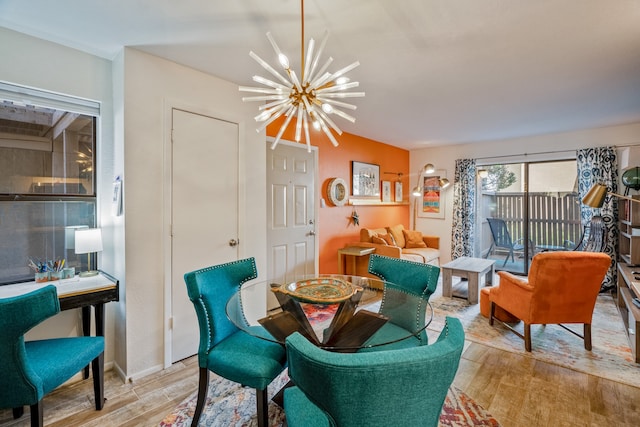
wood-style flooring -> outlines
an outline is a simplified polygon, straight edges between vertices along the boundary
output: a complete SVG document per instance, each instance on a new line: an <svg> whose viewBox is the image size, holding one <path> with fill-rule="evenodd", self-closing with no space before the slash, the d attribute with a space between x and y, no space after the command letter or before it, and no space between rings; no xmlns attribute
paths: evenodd
<svg viewBox="0 0 640 427"><path fill-rule="evenodd" d="M640 427L640 389L511 353L471 342L464 352L454 384L474 399L500 421L503 427L574 426L597 426ZM102 411L94 411L92 384L90 380L61 387L46 397L44 401L45 425L60 427L87 426L155 426L182 401L197 389L197 359L192 357L176 364L169 369L126 384L110 370L105 376L105 394L108 399ZM24 416L19 420L12 420L11 410L0 410L0 426L29 426L28 407Z"/></svg>

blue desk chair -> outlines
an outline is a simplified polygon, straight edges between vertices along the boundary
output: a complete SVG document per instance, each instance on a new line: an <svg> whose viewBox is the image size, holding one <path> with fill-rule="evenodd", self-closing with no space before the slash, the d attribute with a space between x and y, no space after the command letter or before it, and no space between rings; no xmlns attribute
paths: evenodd
<svg viewBox="0 0 640 427"><path fill-rule="evenodd" d="M49 339L24 342L24 334L42 321L58 313L60 309L55 286L50 285L29 293L11 298L0 299L0 408L13 408L14 418L19 418L23 413L25 404L30 406L31 426L43 426L43 397L79 372L90 363L92 368L96 410L102 410L104 402L104 337L73 337Z"/></svg>
<svg viewBox="0 0 640 427"><path fill-rule="evenodd" d="M258 427L266 427L268 422L267 386L284 370L286 361L284 346L250 335L238 329L227 317L225 307L231 296L246 282L257 277L257 273L254 258L248 258L187 273L184 276L189 297L194 305L199 323L200 339L198 354L199 372L199 385L197 405L191 426L197 426L203 409L207 394L209 381L209 370L227 379L256 389Z"/></svg>
<svg viewBox="0 0 640 427"><path fill-rule="evenodd" d="M447 317L444 328L435 344L388 351L363 353L337 353L321 350L297 332L287 338L286 343L290 379L296 385L284 391L284 406L288 427L328 426L355 427L384 427L393 426L422 427L437 426L447 393L457 371L464 343L464 332L459 319Z"/></svg>
<svg viewBox="0 0 640 427"><path fill-rule="evenodd" d="M374 344L378 342L388 342L393 341L394 337L405 337L408 331L417 331L425 325L425 316L430 296L435 292L440 272L439 268L435 266L401 259L372 254L369 259L368 272L384 280L390 282L389 286L394 287L403 293L415 295L420 298L410 300L391 298L385 294L381 306L380 313L387 315L392 319L373 335L367 344ZM415 339L406 339L393 343L364 350L366 351L375 350L404 348L419 345L426 345L428 341L426 331L422 331Z"/></svg>

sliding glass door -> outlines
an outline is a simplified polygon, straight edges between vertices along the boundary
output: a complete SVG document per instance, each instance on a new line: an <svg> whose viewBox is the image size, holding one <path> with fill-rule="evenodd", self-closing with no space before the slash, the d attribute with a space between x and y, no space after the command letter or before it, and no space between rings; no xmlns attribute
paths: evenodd
<svg viewBox="0 0 640 427"><path fill-rule="evenodd" d="M482 257L496 260L496 268L522 274L527 274L531 258L537 253L544 251L571 250L578 244L581 235L580 216L580 207L576 185L577 171L575 159L562 161L503 164L493 164L478 166L479 184L479 223L480 237L476 250Z"/></svg>

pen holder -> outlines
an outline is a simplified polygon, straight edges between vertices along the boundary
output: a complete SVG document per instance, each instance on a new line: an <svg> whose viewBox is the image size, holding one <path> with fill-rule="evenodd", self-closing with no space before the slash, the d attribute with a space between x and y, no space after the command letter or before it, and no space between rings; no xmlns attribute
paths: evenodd
<svg viewBox="0 0 640 427"><path fill-rule="evenodd" d="M46 282L50 280L50 272L36 272L35 275L35 282L38 283Z"/></svg>
<svg viewBox="0 0 640 427"><path fill-rule="evenodd" d="M63 272L61 271L51 271L50 273L49 280L52 281L60 280L63 276Z"/></svg>
<svg viewBox="0 0 640 427"><path fill-rule="evenodd" d="M74 267L70 267L68 268L64 268L63 271L63 277L61 278L66 279L73 278L75 275L75 269Z"/></svg>

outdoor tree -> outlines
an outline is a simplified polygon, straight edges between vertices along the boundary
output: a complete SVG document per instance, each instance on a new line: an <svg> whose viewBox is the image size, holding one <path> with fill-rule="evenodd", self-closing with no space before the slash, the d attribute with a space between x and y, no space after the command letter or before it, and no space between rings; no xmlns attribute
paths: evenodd
<svg viewBox="0 0 640 427"><path fill-rule="evenodd" d="M498 191L507 188L516 182L516 175L505 166L507 165L492 165L487 168L488 174L487 178L482 180L482 191Z"/></svg>

